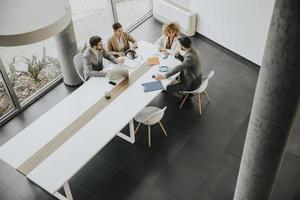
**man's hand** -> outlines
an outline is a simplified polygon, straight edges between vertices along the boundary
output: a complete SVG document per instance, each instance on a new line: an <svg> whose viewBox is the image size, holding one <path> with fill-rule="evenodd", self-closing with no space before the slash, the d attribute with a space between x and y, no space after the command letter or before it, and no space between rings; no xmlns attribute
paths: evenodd
<svg viewBox="0 0 300 200"><path fill-rule="evenodd" d="M163 74L159 74L155 75L155 80L162 80L166 78Z"/></svg>
<svg viewBox="0 0 300 200"><path fill-rule="evenodd" d="M125 61L126 60L122 57L118 57L117 59L117 63L120 64L124 63Z"/></svg>
<svg viewBox="0 0 300 200"><path fill-rule="evenodd" d="M103 76L107 76L111 70L109 69L104 69L101 71L103 74Z"/></svg>

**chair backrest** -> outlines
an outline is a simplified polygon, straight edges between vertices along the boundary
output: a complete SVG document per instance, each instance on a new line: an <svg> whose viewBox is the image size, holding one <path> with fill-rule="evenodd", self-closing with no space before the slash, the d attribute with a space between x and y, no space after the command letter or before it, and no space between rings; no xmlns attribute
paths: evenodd
<svg viewBox="0 0 300 200"><path fill-rule="evenodd" d="M190 92L191 93L201 93L207 88L209 80L213 75L214 77L214 71L211 71L208 75L207 79L204 80L199 87L199 88L194 91Z"/></svg>
<svg viewBox="0 0 300 200"><path fill-rule="evenodd" d="M151 125L155 124L161 120L164 115L165 109L166 111L167 106L164 107L164 108L150 115L146 121L145 124Z"/></svg>
<svg viewBox="0 0 300 200"><path fill-rule="evenodd" d="M77 53L74 57L73 60L76 71L78 75L81 79L82 81L86 82L84 78L83 71L83 53L79 52L81 53Z"/></svg>

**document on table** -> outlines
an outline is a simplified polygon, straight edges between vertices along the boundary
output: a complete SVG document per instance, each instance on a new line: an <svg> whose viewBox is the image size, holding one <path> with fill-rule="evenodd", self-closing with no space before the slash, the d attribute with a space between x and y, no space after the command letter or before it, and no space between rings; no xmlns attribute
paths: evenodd
<svg viewBox="0 0 300 200"><path fill-rule="evenodd" d="M134 69L140 64L140 60L137 59L139 58L137 58L133 60L126 57L124 59L124 63L121 64L121 65L129 68Z"/></svg>
<svg viewBox="0 0 300 200"><path fill-rule="evenodd" d="M161 81L152 81L154 82L143 83L142 85L144 88L144 92L149 92L157 90L161 90L164 89L164 88Z"/></svg>

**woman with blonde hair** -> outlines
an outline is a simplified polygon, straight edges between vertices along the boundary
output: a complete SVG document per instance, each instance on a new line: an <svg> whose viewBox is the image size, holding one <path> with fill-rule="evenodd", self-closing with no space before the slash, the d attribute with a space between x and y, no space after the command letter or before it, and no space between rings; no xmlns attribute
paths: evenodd
<svg viewBox="0 0 300 200"><path fill-rule="evenodd" d="M178 40L180 32L180 28L179 24L175 22L170 22L172 23L164 24L163 29L163 35L157 40L155 44L159 46L160 53L161 52L162 52L166 54L171 54L175 55L176 54L180 51L181 47L179 40Z"/></svg>

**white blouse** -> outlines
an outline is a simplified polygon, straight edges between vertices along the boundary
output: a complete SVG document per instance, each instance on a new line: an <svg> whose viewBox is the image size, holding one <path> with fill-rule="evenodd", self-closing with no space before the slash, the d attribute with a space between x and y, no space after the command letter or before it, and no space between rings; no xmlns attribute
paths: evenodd
<svg viewBox="0 0 300 200"><path fill-rule="evenodd" d="M181 49L181 47L180 43L178 39L178 37L174 37L173 42L170 49L167 49L167 53L174 55L178 53ZM158 48L165 48L168 40L167 36L163 35L154 43L160 47Z"/></svg>
<svg viewBox="0 0 300 200"><path fill-rule="evenodd" d="M125 46L122 35L120 38L120 39L119 41L116 37L116 40L118 44L119 49L123 49Z"/></svg>

